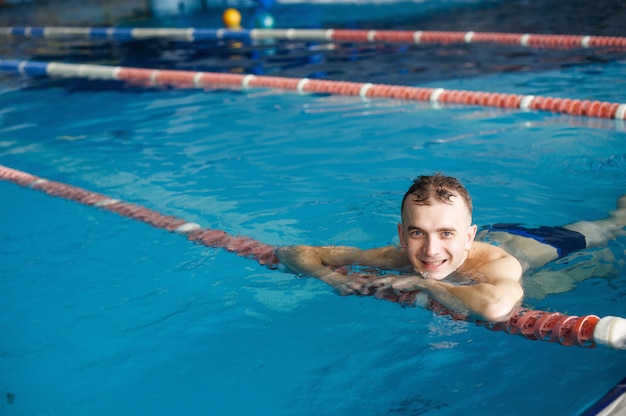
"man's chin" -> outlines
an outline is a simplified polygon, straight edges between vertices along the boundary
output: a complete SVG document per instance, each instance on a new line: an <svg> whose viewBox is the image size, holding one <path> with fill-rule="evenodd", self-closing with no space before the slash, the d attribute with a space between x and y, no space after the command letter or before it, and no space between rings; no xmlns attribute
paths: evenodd
<svg viewBox="0 0 626 416"><path fill-rule="evenodd" d="M416 268L414 270L417 275L425 279L434 280L441 280L445 278L444 274L430 272L426 271L420 270Z"/></svg>
<svg viewBox="0 0 626 416"><path fill-rule="evenodd" d="M429 274L426 278L432 280L440 281L444 279L449 275L447 274Z"/></svg>
<svg viewBox="0 0 626 416"><path fill-rule="evenodd" d="M446 278L446 277L451 273L446 270L427 270L415 268L416 273L422 277L426 279L437 280L442 280Z"/></svg>

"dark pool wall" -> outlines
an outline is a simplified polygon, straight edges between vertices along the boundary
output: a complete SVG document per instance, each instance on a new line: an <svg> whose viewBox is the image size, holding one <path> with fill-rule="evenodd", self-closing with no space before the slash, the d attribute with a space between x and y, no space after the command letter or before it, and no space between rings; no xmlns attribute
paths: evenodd
<svg viewBox="0 0 626 416"><path fill-rule="evenodd" d="M7 26L67 25L81 25L85 24L98 25L104 25L115 24L121 21L144 18L149 15L149 0L36 0L24 2L12 2L0 0L0 25Z"/></svg>

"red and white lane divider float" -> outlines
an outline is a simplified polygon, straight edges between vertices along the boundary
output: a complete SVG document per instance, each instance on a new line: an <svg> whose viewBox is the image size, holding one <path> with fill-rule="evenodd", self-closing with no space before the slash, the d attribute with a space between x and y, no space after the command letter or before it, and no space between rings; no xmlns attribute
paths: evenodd
<svg viewBox="0 0 626 416"><path fill-rule="evenodd" d="M337 29L297 29L291 28L277 29L175 28L126 28L104 27L39 27L22 26L18 27L0 27L0 35L19 37L56 39L63 38L107 39L117 41L151 39L164 39L193 42L211 40L234 40L247 41L272 39L281 40L315 41L365 43L438 44L469 43L488 43L506 45L516 45L534 48L558 48L558 49L607 47L612 48L626 48L626 37L581 35L511 33L463 31L357 30Z"/></svg>
<svg viewBox="0 0 626 416"><path fill-rule="evenodd" d="M149 86L173 86L183 88L213 88L220 86L247 88L269 88L296 91L302 93L317 93L354 96L359 96L365 99L380 98L430 102L436 104L448 103L513 109L546 111L570 115L622 120L626 118L626 104L609 102L502 93L415 87L301 78L295 78L174 70L165 70L99 65L9 60L0 60L0 71L14 72L30 76L56 76L70 78L84 78L122 81Z"/></svg>

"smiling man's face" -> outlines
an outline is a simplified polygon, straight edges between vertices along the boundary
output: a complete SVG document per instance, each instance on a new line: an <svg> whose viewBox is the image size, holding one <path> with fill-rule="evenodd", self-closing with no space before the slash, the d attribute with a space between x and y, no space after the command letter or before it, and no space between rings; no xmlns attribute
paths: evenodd
<svg viewBox="0 0 626 416"><path fill-rule="evenodd" d="M398 232L401 244L406 250L410 260L416 272L424 275L424 277L440 280L448 276L459 268L467 258L468 253L476 233L476 226L471 225L471 215L468 208L460 197L452 196L450 204L431 200L429 205L419 205L407 200L402 213L402 223L398 224Z"/></svg>

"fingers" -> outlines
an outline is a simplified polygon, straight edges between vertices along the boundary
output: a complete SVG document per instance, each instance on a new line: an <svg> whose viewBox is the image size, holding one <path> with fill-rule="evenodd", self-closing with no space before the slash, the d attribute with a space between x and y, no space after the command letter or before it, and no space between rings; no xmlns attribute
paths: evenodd
<svg viewBox="0 0 626 416"><path fill-rule="evenodd" d="M362 284L361 294L365 296L373 296L379 299L382 299L386 297L391 293L393 293L394 289L393 285L391 280L387 278L379 278L377 279L373 279L363 285Z"/></svg>
<svg viewBox="0 0 626 416"><path fill-rule="evenodd" d="M366 276L358 276L337 286L337 288L342 295L374 296L376 296L380 289L384 287L389 288L384 282L380 282L379 279L373 279Z"/></svg>

